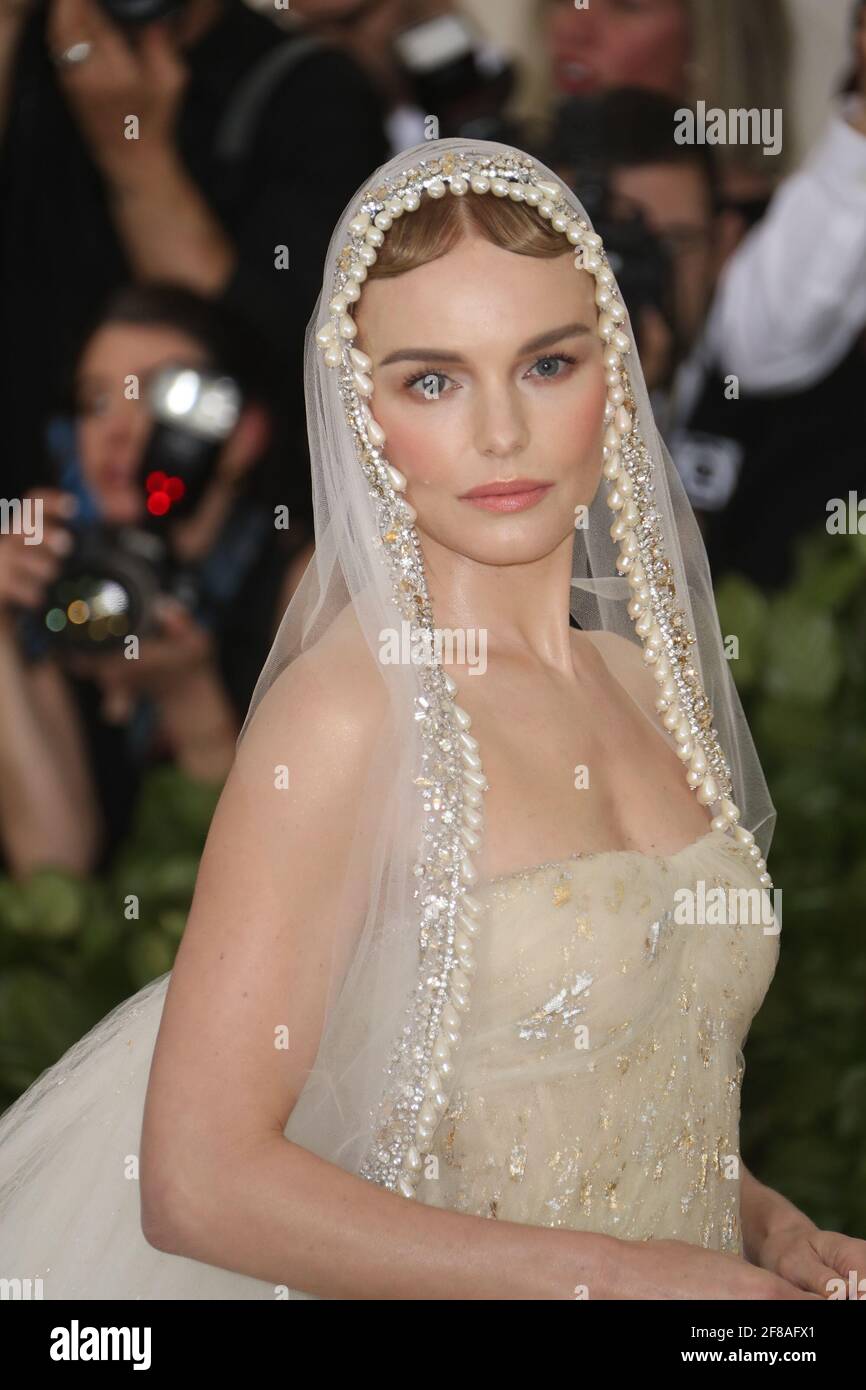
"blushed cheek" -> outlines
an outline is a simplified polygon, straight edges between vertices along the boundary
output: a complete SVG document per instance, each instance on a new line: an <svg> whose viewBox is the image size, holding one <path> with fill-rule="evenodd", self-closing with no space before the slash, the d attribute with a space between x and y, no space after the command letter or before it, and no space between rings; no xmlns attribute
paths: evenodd
<svg viewBox="0 0 866 1390"><path fill-rule="evenodd" d="M432 417L435 403L426 415L424 406L410 412L382 409L378 418L386 434L384 450L389 462L400 470L411 484L440 485L447 480L448 459L451 455L441 423L437 426Z"/></svg>
<svg viewBox="0 0 866 1390"><path fill-rule="evenodd" d="M587 381L557 425L555 437L565 457L565 466L578 467L582 474L600 468L602 460L601 452L604 430L604 413L606 398L606 388L603 376L600 370Z"/></svg>

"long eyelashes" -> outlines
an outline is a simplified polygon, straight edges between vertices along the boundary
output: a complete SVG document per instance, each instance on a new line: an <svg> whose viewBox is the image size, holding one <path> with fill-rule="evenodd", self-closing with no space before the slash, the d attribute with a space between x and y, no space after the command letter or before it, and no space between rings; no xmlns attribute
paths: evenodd
<svg viewBox="0 0 866 1390"><path fill-rule="evenodd" d="M451 380L446 374L428 368L405 377L402 387L411 391L420 382L438 382ZM574 366L577 359L569 354L563 352L542 355L534 362L527 375L535 370L541 363L558 362L568 366ZM567 374L559 371L551 375L542 375L537 379L555 381ZM440 389L427 391L426 387L423 395L427 399L435 399L444 392Z"/></svg>

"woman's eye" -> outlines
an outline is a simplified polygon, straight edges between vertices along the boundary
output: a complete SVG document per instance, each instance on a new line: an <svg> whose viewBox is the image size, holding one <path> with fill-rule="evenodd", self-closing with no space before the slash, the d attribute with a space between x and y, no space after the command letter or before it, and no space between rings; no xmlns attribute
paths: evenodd
<svg viewBox="0 0 866 1390"><path fill-rule="evenodd" d="M538 374L541 379L554 379L565 374L562 366L574 365L576 360L573 356L564 353L548 355L537 360L529 372L534 372L536 368L543 368Z"/></svg>
<svg viewBox="0 0 866 1390"><path fill-rule="evenodd" d="M443 374L430 371L408 377L404 384L412 393L434 401L447 389L442 385L450 379Z"/></svg>

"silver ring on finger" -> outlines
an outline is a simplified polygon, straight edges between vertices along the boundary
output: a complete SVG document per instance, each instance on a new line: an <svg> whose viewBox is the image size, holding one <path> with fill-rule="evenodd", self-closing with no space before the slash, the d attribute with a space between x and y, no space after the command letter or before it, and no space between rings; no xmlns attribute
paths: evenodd
<svg viewBox="0 0 866 1390"><path fill-rule="evenodd" d="M60 52L55 58L57 65L63 67L80 65L90 57L93 49L93 42L84 40L75 43Z"/></svg>

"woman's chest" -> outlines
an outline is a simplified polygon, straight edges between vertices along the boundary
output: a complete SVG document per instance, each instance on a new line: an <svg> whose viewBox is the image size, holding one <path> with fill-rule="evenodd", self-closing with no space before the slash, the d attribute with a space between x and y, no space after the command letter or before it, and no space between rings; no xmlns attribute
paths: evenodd
<svg viewBox="0 0 866 1390"><path fill-rule="evenodd" d="M526 1044L606 1047L678 1019L685 1027L687 1016L712 1018L714 1025L738 1039L745 1033L770 984L778 959L779 935L769 896L760 889L754 869L714 832L692 852L665 857L603 854L504 878L484 891L485 915L476 945L478 971L472 993L480 1032L502 1031Z"/></svg>

